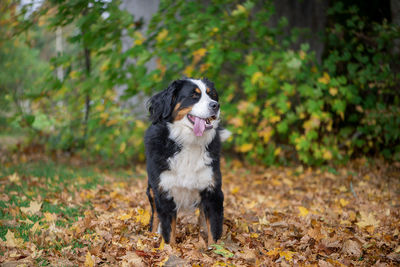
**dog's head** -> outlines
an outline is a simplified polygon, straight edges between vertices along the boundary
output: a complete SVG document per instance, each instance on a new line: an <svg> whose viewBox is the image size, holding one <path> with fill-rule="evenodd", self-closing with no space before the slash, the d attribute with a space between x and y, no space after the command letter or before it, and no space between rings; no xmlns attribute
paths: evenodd
<svg viewBox="0 0 400 267"><path fill-rule="evenodd" d="M177 122L181 123L193 129L194 134L197 136L202 136L205 131L218 127L218 124L220 112L218 99L218 95L212 82L206 79L182 79L173 82L164 90L150 98L149 103L150 118L153 123L166 122L172 123Z"/></svg>

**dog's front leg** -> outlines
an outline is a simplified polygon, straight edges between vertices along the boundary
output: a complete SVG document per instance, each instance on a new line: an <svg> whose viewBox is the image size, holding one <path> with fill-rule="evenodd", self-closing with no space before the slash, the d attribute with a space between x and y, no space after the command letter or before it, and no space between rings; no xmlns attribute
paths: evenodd
<svg viewBox="0 0 400 267"><path fill-rule="evenodd" d="M223 202L224 198L222 190L219 188L209 188L201 192L201 208L204 214L205 219L206 223L207 239L207 246L216 243L219 238L220 238L222 234L223 224Z"/></svg>
<svg viewBox="0 0 400 267"><path fill-rule="evenodd" d="M163 195L165 194L160 194L156 199L156 207L161 227L161 234L164 239L166 243L173 245L176 241L176 219L177 215L176 208L173 198L168 198Z"/></svg>

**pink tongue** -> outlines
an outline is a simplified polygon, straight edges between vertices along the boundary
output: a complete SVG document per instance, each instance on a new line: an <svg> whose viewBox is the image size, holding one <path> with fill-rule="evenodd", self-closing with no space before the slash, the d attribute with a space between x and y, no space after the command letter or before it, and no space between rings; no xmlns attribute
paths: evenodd
<svg viewBox="0 0 400 267"><path fill-rule="evenodd" d="M194 117L194 127L193 129L196 136L202 136L204 132L205 128L205 120L198 117Z"/></svg>

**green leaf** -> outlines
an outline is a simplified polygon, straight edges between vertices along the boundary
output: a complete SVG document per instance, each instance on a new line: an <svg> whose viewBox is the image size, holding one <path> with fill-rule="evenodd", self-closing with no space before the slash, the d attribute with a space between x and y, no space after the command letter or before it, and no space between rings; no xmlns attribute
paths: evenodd
<svg viewBox="0 0 400 267"><path fill-rule="evenodd" d="M213 252L217 254L221 255L226 258L230 258L234 256L234 254L226 249L222 246L223 244L222 242L222 245L215 244L211 245L213 248L214 246L214 248Z"/></svg>

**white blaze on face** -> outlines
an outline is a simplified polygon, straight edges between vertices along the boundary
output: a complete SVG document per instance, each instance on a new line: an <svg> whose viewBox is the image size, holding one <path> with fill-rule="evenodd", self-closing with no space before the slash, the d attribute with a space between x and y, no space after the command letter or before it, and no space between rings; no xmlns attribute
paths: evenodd
<svg viewBox="0 0 400 267"><path fill-rule="evenodd" d="M195 116L202 118L207 118L213 115L210 111L209 107L209 103L213 101L207 93L207 88L205 83L200 80L197 80L191 79L189 80L198 86L198 87L201 91L201 97L199 101L195 104L194 104L192 109L190 113ZM219 111L218 114L219 116Z"/></svg>

